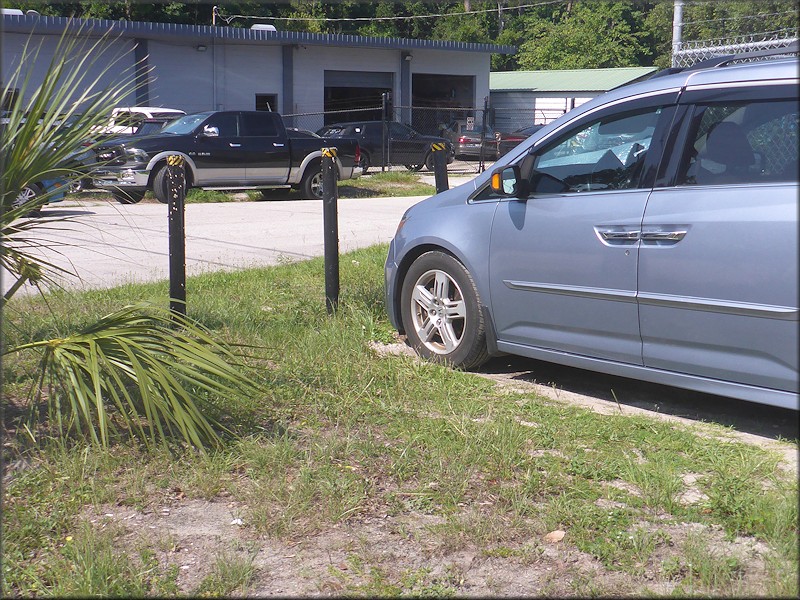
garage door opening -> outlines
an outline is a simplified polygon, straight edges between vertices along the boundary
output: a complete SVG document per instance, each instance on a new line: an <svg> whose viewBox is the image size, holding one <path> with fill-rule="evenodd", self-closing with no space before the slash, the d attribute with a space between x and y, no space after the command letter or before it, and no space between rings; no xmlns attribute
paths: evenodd
<svg viewBox="0 0 800 600"><path fill-rule="evenodd" d="M475 118L475 76L460 76L440 74L413 74L412 79L412 104L414 108L412 119L412 126L423 133L438 134L441 127L456 121L466 122L467 116ZM482 120L477 117L476 121Z"/></svg>
<svg viewBox="0 0 800 600"><path fill-rule="evenodd" d="M361 120L381 120L382 93L391 92L393 85L393 73L371 72L325 71L325 87L324 98L325 124Z"/></svg>
<svg viewBox="0 0 800 600"><path fill-rule="evenodd" d="M382 94L391 90L383 88L361 88L339 87L330 87L325 89L325 123L354 121L359 120L381 120Z"/></svg>

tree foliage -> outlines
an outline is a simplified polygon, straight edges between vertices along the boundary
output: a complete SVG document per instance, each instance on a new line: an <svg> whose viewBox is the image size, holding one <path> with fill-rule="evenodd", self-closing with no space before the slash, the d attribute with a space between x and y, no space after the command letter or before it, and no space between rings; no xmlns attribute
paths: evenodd
<svg viewBox="0 0 800 600"><path fill-rule="evenodd" d="M517 53L510 56L494 55L492 65L495 70L638 66L668 66L671 48L673 0L566 0L536 3L529 0L465 0L445 2L386 2L293 0L289 2L218 2L219 14L216 24L247 28L254 23L270 23L283 30L503 44L518 47ZM797 30L797 10L795 0L686 0L684 10L684 40L718 39L782 30ZM79 17L207 25L212 23L212 4L200 2L147 3L130 0L106 2L85 0L62 3L21 2L21 8L33 8L44 14Z"/></svg>

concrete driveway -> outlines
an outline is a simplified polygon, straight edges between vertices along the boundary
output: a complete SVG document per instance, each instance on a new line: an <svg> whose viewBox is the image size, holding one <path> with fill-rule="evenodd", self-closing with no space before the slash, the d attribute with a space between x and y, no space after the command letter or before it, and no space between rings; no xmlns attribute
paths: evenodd
<svg viewBox="0 0 800 600"><path fill-rule="evenodd" d="M131 205L122 205L107 199L92 200L70 200L47 207L42 211L42 225L48 227L36 235L44 247L36 251L49 261L73 272L75 276L58 278L61 286L71 289L105 288L125 283L167 279L169 274L168 229L167 205L148 202ZM322 256L324 251L322 203L318 201L276 201L191 204L186 206L186 259L187 275L216 270L232 270ZM396 197L391 198L339 200L339 245L342 252L391 240L404 210L425 197ZM7 273L2 274L3 293L11 286ZM58 217L69 217L69 222L58 221ZM34 289L28 288L19 293L30 293Z"/></svg>

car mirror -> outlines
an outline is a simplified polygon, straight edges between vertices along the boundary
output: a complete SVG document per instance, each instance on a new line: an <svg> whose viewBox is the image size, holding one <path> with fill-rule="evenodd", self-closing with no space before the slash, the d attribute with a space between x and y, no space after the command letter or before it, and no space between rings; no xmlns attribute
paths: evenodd
<svg viewBox="0 0 800 600"><path fill-rule="evenodd" d="M206 137L219 137L219 128L212 126L204 125L201 136L202 135Z"/></svg>
<svg viewBox="0 0 800 600"><path fill-rule="evenodd" d="M496 170L492 173L491 180L491 187L494 193L504 197L513 197L521 199L527 199L529 192L529 186L527 180L523 179L518 165L511 165Z"/></svg>

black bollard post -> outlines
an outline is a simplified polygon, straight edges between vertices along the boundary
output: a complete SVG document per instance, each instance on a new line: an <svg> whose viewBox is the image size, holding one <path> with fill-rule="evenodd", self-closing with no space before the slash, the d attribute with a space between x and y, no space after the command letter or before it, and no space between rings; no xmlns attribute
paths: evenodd
<svg viewBox="0 0 800 600"><path fill-rule="evenodd" d="M169 155L167 159L168 205L169 259L170 294L170 312L174 315L186 316L186 271L185 248L185 207L186 183L184 158L179 155Z"/></svg>
<svg viewBox="0 0 800 600"><path fill-rule="evenodd" d="M326 305L328 313L333 313L338 306L339 294L339 257L338 234L338 195L336 171L336 162L337 150L334 146L330 148L322 148L322 188L324 239L325 287Z"/></svg>
<svg viewBox="0 0 800 600"><path fill-rule="evenodd" d="M431 149L433 156L433 160L435 176L435 182L436 192L438 193L449 189L447 168L446 145L441 142L436 142L431 145Z"/></svg>

